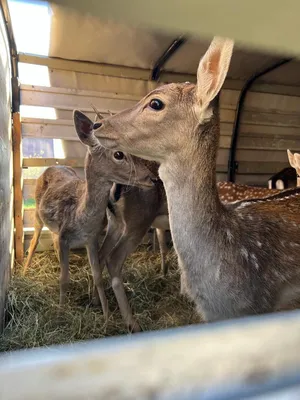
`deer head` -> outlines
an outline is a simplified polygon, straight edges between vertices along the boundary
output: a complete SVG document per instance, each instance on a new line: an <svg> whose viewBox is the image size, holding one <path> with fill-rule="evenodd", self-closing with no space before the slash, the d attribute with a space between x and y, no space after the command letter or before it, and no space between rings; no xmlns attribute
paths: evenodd
<svg viewBox="0 0 300 400"><path fill-rule="evenodd" d="M164 85L154 90L146 96L135 106L122 112L103 120L101 127L95 130L96 135L104 146L110 149L118 148L136 155L162 163L174 156L186 151L187 144L191 137L197 136L199 142L205 140L207 123L211 121L214 117L215 100L223 84L228 70L233 49L233 40L215 37L206 53L199 64L197 75L197 84L184 83Z"/></svg>
<svg viewBox="0 0 300 400"><path fill-rule="evenodd" d="M105 176L106 180L123 184L126 184L148 188L153 187L153 183L156 179L156 177L147 167L143 162L143 160L117 150L115 151L106 150L100 143L94 133L94 129L99 123L94 123L86 116L82 112L75 110L73 114L74 123L77 134L80 140L88 148L88 154L86 160L86 170L87 178L95 180L100 176Z"/></svg>

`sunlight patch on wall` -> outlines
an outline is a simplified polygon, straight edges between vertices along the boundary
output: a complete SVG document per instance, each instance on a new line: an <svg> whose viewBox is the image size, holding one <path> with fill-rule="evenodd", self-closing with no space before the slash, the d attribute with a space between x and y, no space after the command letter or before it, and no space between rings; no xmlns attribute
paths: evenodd
<svg viewBox="0 0 300 400"><path fill-rule="evenodd" d="M22 118L33 118L46 119L50 119L54 120L57 119L56 112L55 108L51 107L32 106L28 105L20 105L20 113Z"/></svg>
<svg viewBox="0 0 300 400"><path fill-rule="evenodd" d="M12 23L14 35L18 52L28 53L46 56L49 56L52 11L49 4L47 1L33 0L9 0L8 2Z"/></svg>
<svg viewBox="0 0 300 400"><path fill-rule="evenodd" d="M64 159L66 158L65 153L63 147L62 140L60 139L53 139L54 153L54 157L60 159Z"/></svg>
<svg viewBox="0 0 300 400"><path fill-rule="evenodd" d="M21 84L40 86L49 87L51 86L50 82L49 69L47 66L38 65L23 63L18 63L18 65L19 79Z"/></svg>

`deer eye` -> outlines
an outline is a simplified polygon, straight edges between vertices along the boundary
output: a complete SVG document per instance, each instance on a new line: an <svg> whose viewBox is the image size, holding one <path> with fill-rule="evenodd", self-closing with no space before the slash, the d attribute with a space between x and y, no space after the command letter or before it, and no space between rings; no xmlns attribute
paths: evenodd
<svg viewBox="0 0 300 400"><path fill-rule="evenodd" d="M124 153L119 151L118 151L113 154L113 155L116 160L122 160L124 157Z"/></svg>
<svg viewBox="0 0 300 400"><path fill-rule="evenodd" d="M149 107L153 109L154 110L158 111L163 109L164 107L164 103L159 99L152 99L149 104Z"/></svg>

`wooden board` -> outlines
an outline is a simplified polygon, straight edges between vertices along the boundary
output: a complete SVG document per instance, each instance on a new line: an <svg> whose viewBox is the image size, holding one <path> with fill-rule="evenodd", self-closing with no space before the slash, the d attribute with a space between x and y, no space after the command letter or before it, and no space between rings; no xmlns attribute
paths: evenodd
<svg viewBox="0 0 300 400"><path fill-rule="evenodd" d="M72 110L77 107L83 110L90 110L93 103L100 111L110 110L113 112L119 112L126 108L134 105L140 100L141 96L97 91L75 89L71 88L49 87L26 85L21 85L21 103L25 105L30 105L69 109ZM247 95L244 105L244 109L248 111L258 111L272 113L293 114L298 115L300 107L300 97L265 93L259 93L251 91ZM225 89L221 91L220 100L221 108L229 110L235 110L240 95L240 91L236 90Z"/></svg>
<svg viewBox="0 0 300 400"><path fill-rule="evenodd" d="M22 79L22 65L24 62L28 69L31 64L34 67L47 68L51 87L72 88L74 89L131 94L142 97L158 86L166 82L183 82L187 81L196 82L196 75L175 74L163 71L160 82L149 81L149 72L144 70L139 70L142 76L127 76L126 72L131 68L126 68L123 70L119 67L109 65L105 66L107 70L105 75L102 65L63 59L57 59L25 54L19 54L20 65L19 63L20 78ZM253 92L277 94L300 96L300 87L280 84L257 82L250 88ZM241 90L246 81L242 80L226 79L223 87L224 89ZM23 81L24 84L29 83L33 85L38 85L39 80L35 80L34 75L32 82ZM137 68L131 72L137 72ZM93 71L89 70L93 67Z"/></svg>
<svg viewBox="0 0 300 400"><path fill-rule="evenodd" d="M279 128L279 131L274 128L254 125L244 125L243 123L238 142L238 149L250 149L279 150L286 151L287 148L292 149L300 149L300 127L293 130L290 128ZM68 149L68 143L72 141L77 142L80 147L85 150L80 143L71 120L48 120L38 119L36 120L27 118L22 121L22 133L23 137L28 137L61 139L65 149ZM232 124L223 123L221 127L220 148L230 148L231 140ZM279 135L284 137L278 137Z"/></svg>
<svg viewBox="0 0 300 400"><path fill-rule="evenodd" d="M14 174L13 178L14 190L14 210L15 232L15 252L16 260L20 263L22 263L24 254L23 249L23 208L22 185L22 138L20 117L20 113L13 113L13 158Z"/></svg>
<svg viewBox="0 0 300 400"><path fill-rule="evenodd" d="M23 158L23 167L46 167L56 165L64 165L72 167L82 168L84 165L84 159L80 158L76 159L77 158L58 159L46 158Z"/></svg>
<svg viewBox="0 0 300 400"><path fill-rule="evenodd" d="M21 85L21 101L22 105L40 106L66 109L67 110L73 110L78 107L82 111L87 111L91 110L93 105L101 112L107 112L107 110L114 112L118 112L123 110L136 104L139 99L133 96L125 95L118 95L71 89L55 88L37 87L33 87L29 85Z"/></svg>
<svg viewBox="0 0 300 400"><path fill-rule="evenodd" d="M300 97L266 93L258 93L253 91L249 91L246 96L243 110L254 111L259 111L271 113L294 114L299 115L300 103ZM240 92L236 90L223 90L221 93L221 103L223 108L230 109L236 109L236 107Z"/></svg>

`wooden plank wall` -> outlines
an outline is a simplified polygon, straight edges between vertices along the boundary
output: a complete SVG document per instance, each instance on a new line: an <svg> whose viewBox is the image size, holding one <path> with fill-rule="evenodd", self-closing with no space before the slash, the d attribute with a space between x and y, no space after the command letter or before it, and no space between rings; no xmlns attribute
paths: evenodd
<svg viewBox="0 0 300 400"><path fill-rule="evenodd" d="M133 105L143 96L155 87L155 83L142 80L115 77L58 69L49 69L49 75L50 87L36 86L21 84L21 104L25 106L38 106L55 108L56 119L45 119L36 114L34 118L22 117L22 132L23 138L49 138L60 139L66 158L61 160L39 158L23 159L23 166L29 168L36 166L46 166L56 164L67 164L75 167L81 175L85 152L85 148L78 140L72 123L72 109L78 108L85 112L93 119L92 103L104 116L108 111L117 112ZM237 153L237 159L239 166L236 181L241 183L266 186L268 178L274 173L289 165L285 149L300 150L300 97L289 95L289 88L276 85L258 85L247 96L244 109ZM233 82L227 82L221 94L221 135L220 146L217 163L217 180L226 180L229 151L235 112L240 91L234 88L242 86L240 81L238 85ZM33 221L34 209L24 211L24 225L26 229L25 244L27 248ZM25 199L33 198L35 181L25 179L23 192ZM261 92L266 89L268 93Z"/></svg>
<svg viewBox="0 0 300 400"><path fill-rule="evenodd" d="M14 257L13 240L13 196L12 173L12 143L11 102L11 83L10 54L3 16L0 10L0 332L3 327L4 308L6 295L6 291L10 276L10 273Z"/></svg>

